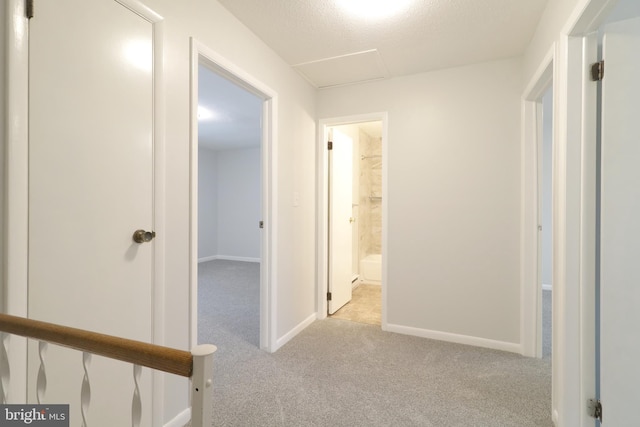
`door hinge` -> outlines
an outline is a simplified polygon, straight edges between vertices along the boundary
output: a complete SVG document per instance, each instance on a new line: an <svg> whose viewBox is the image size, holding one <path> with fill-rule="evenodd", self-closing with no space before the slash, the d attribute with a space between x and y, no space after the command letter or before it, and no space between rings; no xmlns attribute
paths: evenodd
<svg viewBox="0 0 640 427"><path fill-rule="evenodd" d="M27 15L27 19L29 19L33 18L33 0L27 0L25 3L25 15Z"/></svg>
<svg viewBox="0 0 640 427"><path fill-rule="evenodd" d="M26 16L29 20L30 19L34 17L34 0L26 0L25 6L26 8L26 12L25 10Z"/></svg>
<svg viewBox="0 0 640 427"><path fill-rule="evenodd" d="M591 77L592 81L602 81L604 76L604 60L592 64L591 69Z"/></svg>
<svg viewBox="0 0 640 427"><path fill-rule="evenodd" d="M259 228L262 229L264 228L264 221L259 221Z"/></svg>
<svg viewBox="0 0 640 427"><path fill-rule="evenodd" d="M328 146L328 150L332 150L333 149L333 145L332 141L328 141L327 148Z"/></svg>
<svg viewBox="0 0 640 427"><path fill-rule="evenodd" d="M597 419L602 423L603 414L603 410L601 401L596 399L589 399L588 402L588 412L590 416Z"/></svg>
<svg viewBox="0 0 640 427"><path fill-rule="evenodd" d="M332 296L331 292L327 292L327 301L331 301L332 300Z"/></svg>

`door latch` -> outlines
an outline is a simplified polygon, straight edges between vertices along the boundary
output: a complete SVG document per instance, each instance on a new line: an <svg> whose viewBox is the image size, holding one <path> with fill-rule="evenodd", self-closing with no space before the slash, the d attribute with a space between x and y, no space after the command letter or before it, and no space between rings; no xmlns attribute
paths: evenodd
<svg viewBox="0 0 640 427"><path fill-rule="evenodd" d="M139 243L144 243L149 242L155 238L156 236L156 232L154 231L147 231L141 229L137 230L133 233L133 238L134 242Z"/></svg>

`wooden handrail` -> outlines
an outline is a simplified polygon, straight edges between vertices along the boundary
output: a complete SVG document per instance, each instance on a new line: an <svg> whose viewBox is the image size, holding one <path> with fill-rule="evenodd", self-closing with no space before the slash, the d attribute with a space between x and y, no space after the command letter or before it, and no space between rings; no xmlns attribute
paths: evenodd
<svg viewBox="0 0 640 427"><path fill-rule="evenodd" d="M0 331L52 343L90 353L186 377L191 377L193 372L193 355L189 352L170 348L103 334L10 315L0 314Z"/></svg>

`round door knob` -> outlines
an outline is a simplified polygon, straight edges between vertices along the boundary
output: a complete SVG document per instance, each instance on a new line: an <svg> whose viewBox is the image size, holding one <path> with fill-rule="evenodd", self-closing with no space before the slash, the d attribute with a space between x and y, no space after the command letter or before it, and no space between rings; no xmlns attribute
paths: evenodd
<svg viewBox="0 0 640 427"><path fill-rule="evenodd" d="M146 231L141 229L134 231L133 238L134 242L138 243L142 243L149 242L155 238L156 234L154 231Z"/></svg>

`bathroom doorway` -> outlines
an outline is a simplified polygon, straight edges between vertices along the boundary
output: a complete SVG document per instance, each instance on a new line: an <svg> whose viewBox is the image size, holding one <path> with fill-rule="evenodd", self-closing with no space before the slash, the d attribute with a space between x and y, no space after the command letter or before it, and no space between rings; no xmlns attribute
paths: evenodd
<svg viewBox="0 0 640 427"><path fill-rule="evenodd" d="M324 230L319 251L320 274L319 291L321 297L318 311L320 319L329 314L333 318L343 319L376 325L384 327L384 302L386 297L384 276L385 244L385 209L386 172L384 155L386 144L385 131L386 117L380 115L360 120L335 120L320 126L323 153L320 157L322 165L319 175L322 199L319 222L319 228Z"/></svg>

